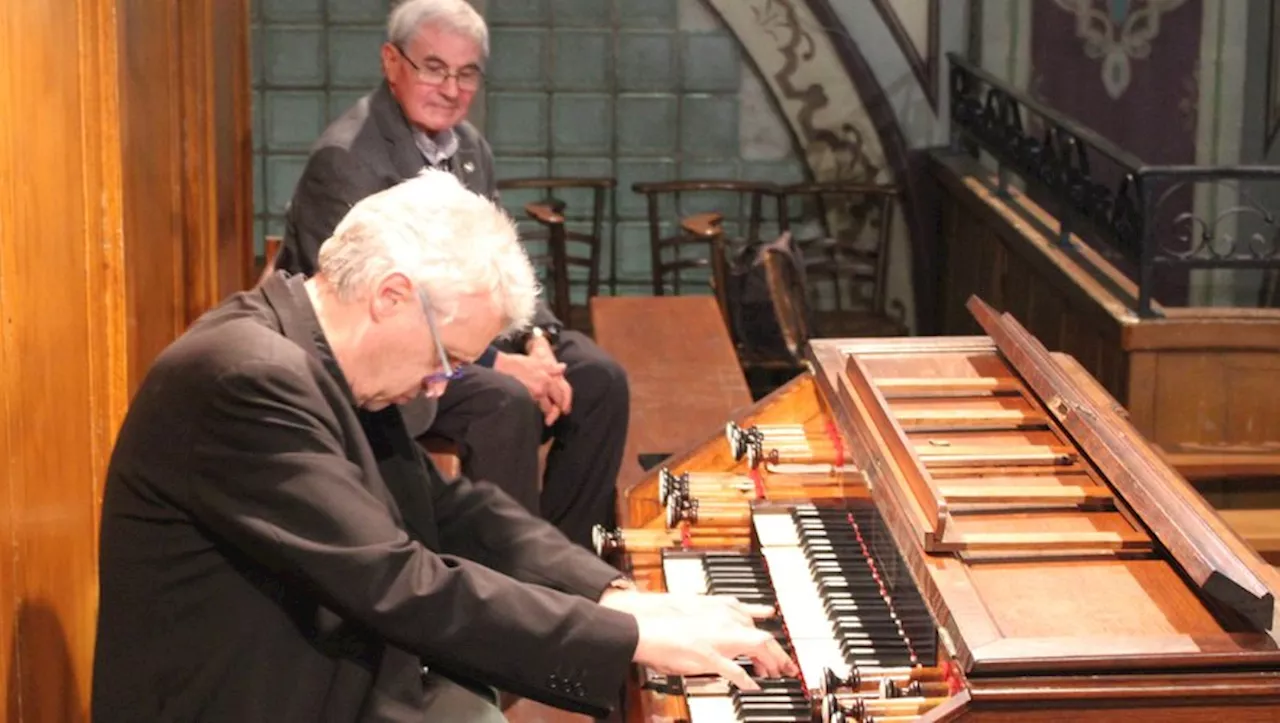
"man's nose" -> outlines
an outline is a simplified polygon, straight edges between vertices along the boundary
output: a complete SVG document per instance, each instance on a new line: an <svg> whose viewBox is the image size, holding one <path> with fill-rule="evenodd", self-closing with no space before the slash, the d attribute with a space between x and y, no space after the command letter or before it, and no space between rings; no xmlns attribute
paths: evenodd
<svg viewBox="0 0 1280 723"><path fill-rule="evenodd" d="M450 100L454 100L460 95L460 87L456 76L449 75L438 86L438 91L440 95Z"/></svg>

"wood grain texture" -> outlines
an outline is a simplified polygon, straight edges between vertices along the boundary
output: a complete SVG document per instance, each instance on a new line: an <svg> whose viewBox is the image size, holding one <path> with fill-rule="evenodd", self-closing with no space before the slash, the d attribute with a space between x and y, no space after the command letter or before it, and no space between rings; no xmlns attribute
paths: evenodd
<svg viewBox="0 0 1280 723"><path fill-rule="evenodd" d="M124 163L125 237L130 264L129 285L131 379L138 380L155 356L194 319L226 295L249 286L253 278L251 152L248 80L247 0L197 0L193 2L138 0L119 0L121 126Z"/></svg>
<svg viewBox="0 0 1280 723"><path fill-rule="evenodd" d="M1013 366L1127 502L1142 517L1181 568L1203 592L1249 618L1256 626L1272 630L1276 619L1275 592L1280 591L1279 578L1221 522L1204 501L1113 409L1096 403L1105 392L1090 389L1080 377L1068 374L1033 337L1009 315L1000 315L975 296L968 305Z"/></svg>
<svg viewBox="0 0 1280 723"><path fill-rule="evenodd" d="M702 296L681 297L598 297L591 299L592 323L597 343L623 366L627 373L631 392L630 422L619 485L624 489L644 477L636 455L654 453L674 454L692 445L710 430L723 425L735 412L752 404L750 393L715 298Z"/></svg>
<svg viewBox="0 0 1280 723"><path fill-rule="evenodd" d="M7 721L86 721L96 602L96 502L111 438L124 409L125 373L122 224L119 141L116 132L114 3L104 0L80 0L74 4L12 1L0 4L0 108L0 177L11 179L0 188L0 305L3 315L0 373L4 411L0 448L0 481L5 507L0 523L4 544L0 578L0 684L5 687Z"/></svg>
<svg viewBox="0 0 1280 723"><path fill-rule="evenodd" d="M171 72L187 49L175 34L177 11L195 3L127 0L0 0L0 133L0 230L0 521L0 681L5 697L5 722L86 721L96 618L99 500L108 457L131 390L152 359L188 322L182 294L193 257L185 249L185 207L178 189L183 182L207 185L204 176L183 176L181 143L248 129L248 85L218 69L225 94L206 107L222 109L233 96L245 111L240 124L189 124L178 98L206 90L181 84ZM225 207L223 221L249 224L249 178L238 171L226 179L247 202ZM218 2L218 25L247 37L247 15L242 2ZM227 36L215 43L218 55L247 57L247 42L236 43ZM233 240L248 249L247 233Z"/></svg>

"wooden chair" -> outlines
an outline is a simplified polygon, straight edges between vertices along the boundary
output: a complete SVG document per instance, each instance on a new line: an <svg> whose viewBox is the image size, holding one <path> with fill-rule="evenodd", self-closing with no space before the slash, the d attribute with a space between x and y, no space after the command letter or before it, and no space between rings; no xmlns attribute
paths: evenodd
<svg viewBox="0 0 1280 723"><path fill-rule="evenodd" d="M851 182L796 183L779 189L780 223L784 230L792 230L804 258L806 282L816 328L809 330L814 337L904 336L908 332L901 313L891 314L886 309L886 283L892 222L899 194L897 187ZM817 229L817 234L805 233L806 229Z"/></svg>
<svg viewBox="0 0 1280 723"><path fill-rule="evenodd" d="M796 367L800 366L804 348L811 335L809 308L804 274L787 255L773 248L767 247L763 250L767 284L775 318L790 355L790 359L780 361L779 366L789 363ZM778 240L784 244L789 238L789 232L785 232L785 238Z"/></svg>
<svg viewBox="0 0 1280 723"><path fill-rule="evenodd" d="M521 234L524 242L543 241L546 245L545 253L534 256L532 260L546 269L546 277L551 288L551 309L568 327L582 331L590 331L590 317L585 305L575 307L572 302L570 267L587 268L587 298L596 297L599 291L606 199L617 184L614 178L520 178L499 181L499 191L532 190L543 194L544 198L524 204L524 209L529 218L541 227L538 231ZM555 197L553 193L565 196L582 196L584 203L586 194L590 194L590 210L589 231L573 228L573 220L566 200Z"/></svg>
<svg viewBox="0 0 1280 723"><path fill-rule="evenodd" d="M764 198L776 195L773 184L727 180L682 180L669 182L634 183L631 190L646 197L650 238L652 287L655 296L666 296L668 285L675 295L682 295L684 271L710 268L710 284L726 324L730 325L729 303L726 295L730 254L747 243L759 239L763 217ZM694 196L706 197L716 195L722 208L689 214L685 201ZM736 219L740 227L745 220L745 235L735 240L724 229L725 217ZM664 237L662 229L665 218L677 218L676 233ZM744 218L742 203L745 198L748 205ZM664 217L664 207L672 213Z"/></svg>
<svg viewBox="0 0 1280 723"><path fill-rule="evenodd" d="M260 284L275 271L275 261L282 243L282 237L273 235L269 235L264 238L264 247L263 262L261 271L258 275L256 284Z"/></svg>

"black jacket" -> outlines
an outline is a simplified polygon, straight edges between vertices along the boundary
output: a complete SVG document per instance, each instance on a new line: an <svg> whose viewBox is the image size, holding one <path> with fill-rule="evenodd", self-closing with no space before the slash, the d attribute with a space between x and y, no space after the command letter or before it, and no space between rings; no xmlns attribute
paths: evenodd
<svg viewBox="0 0 1280 723"><path fill-rule="evenodd" d="M399 411L359 412L329 352L299 278L280 273L210 312L161 355L141 385L120 432L108 471L101 528L99 617L92 704L95 723L183 721L301 723L421 720L422 664L454 678L482 682L553 705L602 716L622 687L638 637L634 619L590 603L618 573L490 485L462 480L447 484L406 433Z"/></svg>

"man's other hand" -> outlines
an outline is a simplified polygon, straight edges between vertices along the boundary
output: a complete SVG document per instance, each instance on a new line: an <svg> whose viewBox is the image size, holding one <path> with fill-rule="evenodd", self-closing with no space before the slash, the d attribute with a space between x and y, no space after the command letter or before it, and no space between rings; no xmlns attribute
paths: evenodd
<svg viewBox="0 0 1280 723"><path fill-rule="evenodd" d="M549 364L542 360L529 356L499 352L494 363L494 369L517 379L529 392L544 415L544 422L549 425L555 422L567 409L560 406L560 402L571 403L571 392L567 381L564 377L565 364L553 361Z"/></svg>

